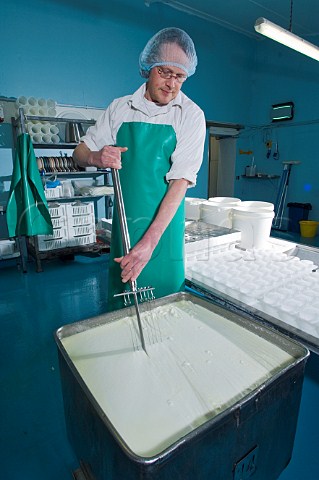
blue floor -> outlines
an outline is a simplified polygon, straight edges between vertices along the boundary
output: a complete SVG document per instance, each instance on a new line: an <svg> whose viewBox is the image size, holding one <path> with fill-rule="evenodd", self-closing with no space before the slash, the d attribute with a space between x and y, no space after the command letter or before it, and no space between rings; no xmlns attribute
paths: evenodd
<svg viewBox="0 0 319 480"><path fill-rule="evenodd" d="M0 400L0 476L1 480L72 480L72 473L78 466L66 437L56 349L53 333L59 326L106 312L108 255L106 255L96 259L77 257L71 262L45 262L43 273L36 273L32 262L28 267L28 274L20 273L14 264L0 266L1 365L0 376L1 393ZM312 354L307 366L303 394L293 457L290 464L282 474L279 480L319 480L319 357Z"/></svg>

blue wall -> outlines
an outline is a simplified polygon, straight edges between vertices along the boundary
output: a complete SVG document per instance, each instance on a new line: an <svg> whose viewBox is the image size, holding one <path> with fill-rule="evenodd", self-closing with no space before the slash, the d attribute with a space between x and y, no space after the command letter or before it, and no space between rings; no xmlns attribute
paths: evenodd
<svg viewBox="0 0 319 480"><path fill-rule="evenodd" d="M250 127L243 131L239 140L236 168L235 195L243 199L275 201L279 180L249 180L242 178L245 166L252 158L239 154L239 150L253 150L258 172L281 175L283 160L299 160L301 164L293 167L287 201L310 203L314 206L309 218L319 218L319 198L317 148L318 127L317 116L319 100L316 90L319 78L319 63L266 39L261 41L252 40L206 21L157 3L148 8L142 0L93 0L89 2L82 0L15 0L15 2L2 2L0 19L3 42L1 52L0 95L9 97L30 96L53 98L59 103L104 107L114 98L134 91L142 82L138 69L138 56L149 37L161 28L172 25L185 29L194 40L199 58L198 72L183 85L183 91L204 109L207 120L240 123ZM295 102L295 117L293 121L274 126L270 124L270 105L289 100ZM188 191L189 196L207 196L208 157L206 149L196 188ZM267 160L265 142L269 139L279 144L280 159L276 161L272 156ZM7 175L11 168L6 157L0 168L0 175ZM1 124L0 139L10 135L10 126Z"/></svg>
<svg viewBox="0 0 319 480"><path fill-rule="evenodd" d="M244 150L253 150L257 167L256 171L280 175L283 167L282 161L301 161L300 165L293 166L290 179L286 202L312 203L313 208L308 218L319 219L319 163L318 144L319 122L319 98L318 94L319 68L319 63L271 40L265 39L257 43L256 57L252 79L252 100L250 121L252 125L259 125L258 129L247 129L242 135L238 145ZM236 195L244 199L250 199L275 201L279 180L254 180L241 178L235 182L236 190ZM271 105L288 101L295 102L295 115L293 120L270 125L270 111ZM275 160L272 154L268 160L266 156L267 150L265 143L268 139L278 143L280 156L279 160ZM243 155L238 155L237 164L237 175L242 174L248 158Z"/></svg>
<svg viewBox="0 0 319 480"><path fill-rule="evenodd" d="M161 4L146 7L143 0L93 0L89 1L79 0L17 0L13 2L2 2L1 13L1 32L7 43L2 43L1 62L0 83L0 95L9 97L30 96L52 98L61 103L104 107L114 98L134 91L142 82L138 69L138 57L146 42L156 31L167 26L175 26L185 29L192 37L196 46L199 62L196 74L188 80L182 90L204 109L207 120L247 123L249 119L251 99L254 52L255 42L198 18L179 12ZM197 188L189 190L189 195L206 197L208 165L206 149L203 167L199 175Z"/></svg>

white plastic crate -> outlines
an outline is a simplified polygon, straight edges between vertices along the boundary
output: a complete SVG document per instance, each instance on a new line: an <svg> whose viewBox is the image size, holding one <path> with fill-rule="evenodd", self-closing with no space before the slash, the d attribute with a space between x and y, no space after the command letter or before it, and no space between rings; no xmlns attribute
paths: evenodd
<svg viewBox="0 0 319 480"><path fill-rule="evenodd" d="M66 215L66 204L52 203L51 203L48 205L51 218L51 219L57 217L65 217Z"/></svg>
<svg viewBox="0 0 319 480"><path fill-rule="evenodd" d="M0 240L0 256L12 255L14 253L15 247L15 241L13 241L8 239L4 239L6 240Z"/></svg>
<svg viewBox="0 0 319 480"><path fill-rule="evenodd" d="M44 192L45 194L46 199L52 199L62 197L62 186L58 186L54 188L45 188Z"/></svg>
<svg viewBox="0 0 319 480"><path fill-rule="evenodd" d="M38 235L38 239L41 239L45 241L49 240L62 239L67 239L69 238L68 231L66 227L62 227L60 228L54 228L53 230L53 234L51 235Z"/></svg>
<svg viewBox="0 0 319 480"><path fill-rule="evenodd" d="M95 233L91 233L93 234L75 237L69 239L69 246L83 246L87 245L94 244L96 240L96 236Z"/></svg>
<svg viewBox="0 0 319 480"><path fill-rule="evenodd" d="M46 251L64 248L68 246L69 246L67 238L58 239L50 240L45 240L41 238L38 238L38 245L39 251Z"/></svg>
<svg viewBox="0 0 319 480"><path fill-rule="evenodd" d="M90 235L95 233L95 225L93 224L89 225L82 225L74 227L67 226L69 227L68 228L69 239L72 239L72 237L77 237L85 235Z"/></svg>
<svg viewBox="0 0 319 480"><path fill-rule="evenodd" d="M51 217L52 224L53 228L56 228L67 227L67 218L64 216L60 217Z"/></svg>
<svg viewBox="0 0 319 480"><path fill-rule="evenodd" d="M76 202L74 203L70 203L66 204L67 214L68 218L74 216L78 216L85 215L94 214L94 203L92 202Z"/></svg>
<svg viewBox="0 0 319 480"><path fill-rule="evenodd" d="M68 218L68 226L71 227L76 227L84 225L95 225L95 218L93 214L88 214L90 215L86 215L70 216Z"/></svg>

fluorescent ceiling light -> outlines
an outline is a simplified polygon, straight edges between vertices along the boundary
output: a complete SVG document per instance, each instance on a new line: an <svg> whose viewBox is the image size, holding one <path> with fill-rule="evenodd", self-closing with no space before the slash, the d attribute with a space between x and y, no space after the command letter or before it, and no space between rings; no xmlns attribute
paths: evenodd
<svg viewBox="0 0 319 480"><path fill-rule="evenodd" d="M262 17L256 20L254 28L257 32L270 38L286 46L291 48L312 58L319 61L319 47L318 47L290 32Z"/></svg>

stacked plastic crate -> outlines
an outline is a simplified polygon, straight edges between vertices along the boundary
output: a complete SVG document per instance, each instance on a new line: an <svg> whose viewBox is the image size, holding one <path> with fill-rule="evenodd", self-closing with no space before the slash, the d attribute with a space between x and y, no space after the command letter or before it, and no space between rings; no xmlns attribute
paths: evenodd
<svg viewBox="0 0 319 480"><path fill-rule="evenodd" d="M66 204L67 221L69 246L82 246L91 244L96 241L95 225L94 206L93 202L77 202L75 203L70 203Z"/></svg>
<svg viewBox="0 0 319 480"><path fill-rule="evenodd" d="M47 251L69 247L84 246L94 244L96 240L95 225L94 206L93 202L78 202L72 203L66 203L62 204L56 203L50 203L48 204L53 227L53 235L37 235L39 251Z"/></svg>

